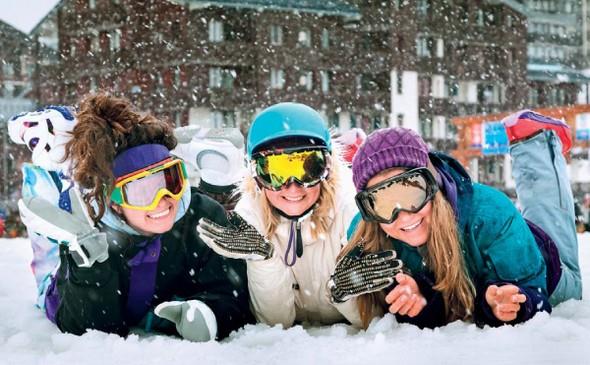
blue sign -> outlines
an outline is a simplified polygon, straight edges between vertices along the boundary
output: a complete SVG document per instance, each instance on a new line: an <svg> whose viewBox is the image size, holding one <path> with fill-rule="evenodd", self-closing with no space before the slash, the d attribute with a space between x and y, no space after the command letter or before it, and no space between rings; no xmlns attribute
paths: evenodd
<svg viewBox="0 0 590 365"><path fill-rule="evenodd" d="M585 140L590 140L590 129L577 129L576 132L576 140L580 140L578 141Z"/></svg>
<svg viewBox="0 0 590 365"><path fill-rule="evenodd" d="M482 147L482 154L486 155L490 155L507 154L509 151L509 144L508 137L505 130L503 123L499 122L484 122L484 133Z"/></svg>

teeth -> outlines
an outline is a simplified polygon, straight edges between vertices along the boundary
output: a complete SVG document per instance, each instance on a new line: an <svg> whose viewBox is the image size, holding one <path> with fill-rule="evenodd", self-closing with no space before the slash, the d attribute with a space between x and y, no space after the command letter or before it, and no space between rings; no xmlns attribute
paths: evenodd
<svg viewBox="0 0 590 365"><path fill-rule="evenodd" d="M298 196L300 197L285 197L283 198L289 201L295 202L300 201L303 199L303 196Z"/></svg>
<svg viewBox="0 0 590 365"><path fill-rule="evenodd" d="M157 213L152 214L148 214L148 218L149 217L153 219L157 219L165 216L169 214L170 210L170 208L169 208L164 211Z"/></svg>
<svg viewBox="0 0 590 365"><path fill-rule="evenodd" d="M401 228L401 229L405 231L409 231L414 229L419 226L422 222L422 219L419 220L419 221L409 226L408 226Z"/></svg>

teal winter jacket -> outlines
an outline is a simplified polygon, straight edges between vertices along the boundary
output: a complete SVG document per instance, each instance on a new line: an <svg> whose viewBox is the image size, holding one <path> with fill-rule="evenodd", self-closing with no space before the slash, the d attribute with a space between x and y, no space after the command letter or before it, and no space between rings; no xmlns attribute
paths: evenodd
<svg viewBox="0 0 590 365"><path fill-rule="evenodd" d="M439 153L431 153L430 158L441 178L441 191L452 205L455 212L467 272L476 289L475 308L473 315L475 322L479 324L500 325L485 300L485 290L489 285L510 283L519 287L521 292L527 296L527 301L523 304L514 323L526 321L539 311L550 311L547 290L545 261L527 223L517 209L505 194L491 187L477 183L473 183L466 172L458 162L450 157ZM413 323L422 327L434 327L446 324L444 305L440 293L434 290L434 275L426 265L427 244L417 248L408 245L398 240L392 239L392 244L407 271L416 279L422 293L427 298L427 307L416 317L397 316L399 321ZM438 228L433 225L431 229Z"/></svg>

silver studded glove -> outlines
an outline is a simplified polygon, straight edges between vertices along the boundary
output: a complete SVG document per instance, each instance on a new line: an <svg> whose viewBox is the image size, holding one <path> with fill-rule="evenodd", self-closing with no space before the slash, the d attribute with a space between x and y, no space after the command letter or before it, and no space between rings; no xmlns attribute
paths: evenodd
<svg viewBox="0 0 590 365"><path fill-rule="evenodd" d="M204 242L212 249L219 254L223 256L236 259L263 260L269 259L272 255L274 250L273 244L264 238L253 226L249 224L237 213L232 212L227 215L229 223L227 227L222 226L206 218L201 219L197 227L197 231Z"/></svg>
<svg viewBox="0 0 590 365"><path fill-rule="evenodd" d="M330 293L331 299L334 303L342 303L354 297L364 294L378 291L387 287L393 283L395 275L402 271L403 264L401 260L396 259L396 251L389 250L368 254L362 257L363 247L362 243L359 243L348 253L337 262L334 272L327 284Z"/></svg>

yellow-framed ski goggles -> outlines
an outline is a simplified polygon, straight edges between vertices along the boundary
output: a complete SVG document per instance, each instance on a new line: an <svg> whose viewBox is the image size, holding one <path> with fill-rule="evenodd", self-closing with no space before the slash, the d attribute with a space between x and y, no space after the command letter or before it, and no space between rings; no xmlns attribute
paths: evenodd
<svg viewBox="0 0 590 365"><path fill-rule="evenodd" d="M325 148L312 148L306 147L304 148L286 149L261 152L254 154L252 158L252 166L255 179L260 186L273 191L278 191L292 182L296 182L303 187L313 187L328 177L331 162L329 154Z"/></svg>
<svg viewBox="0 0 590 365"><path fill-rule="evenodd" d="M164 196L169 196L177 201L180 200L188 184L186 168L183 161L179 159L169 158L121 177L115 181L115 187L111 194L111 201L125 208L149 211L155 209Z"/></svg>

